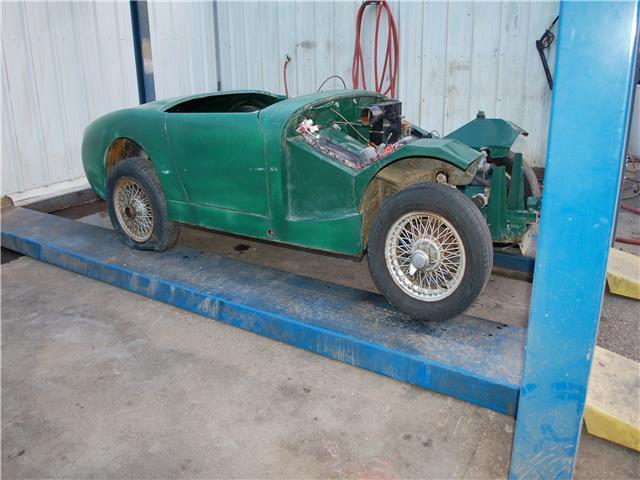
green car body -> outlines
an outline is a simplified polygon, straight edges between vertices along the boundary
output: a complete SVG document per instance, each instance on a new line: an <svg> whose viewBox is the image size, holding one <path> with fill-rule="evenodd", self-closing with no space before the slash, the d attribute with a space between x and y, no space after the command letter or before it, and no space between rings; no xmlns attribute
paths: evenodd
<svg viewBox="0 0 640 480"><path fill-rule="evenodd" d="M86 127L82 148L83 164L89 183L99 196L105 199L108 174L116 163L131 156L147 156L153 164L163 190L170 220L305 247L351 255L361 254L366 248L368 226L375 211L384 199L399 188L423 181L435 181L437 173L444 173L449 184L462 188L471 183L482 158L481 146L505 153L522 130L503 120L477 119L444 138L434 138L416 126L411 127L421 137L361 168L353 168L306 144L296 132L300 120L312 116L317 124L338 121L335 112L355 122L364 106L387 100L382 95L365 91L345 90L318 93L289 99L266 92L254 91L223 92L155 102L109 113ZM261 105L256 111L243 111L242 104L248 101ZM201 100L222 107L198 110ZM351 144L366 132L349 132ZM240 102L231 109L227 108L231 100ZM526 213L526 203L520 202L520 209Z"/></svg>

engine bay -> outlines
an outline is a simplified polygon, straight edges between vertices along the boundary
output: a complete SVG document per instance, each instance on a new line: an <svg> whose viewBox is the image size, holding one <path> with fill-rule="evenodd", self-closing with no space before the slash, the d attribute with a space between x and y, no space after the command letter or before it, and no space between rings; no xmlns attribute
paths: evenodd
<svg viewBox="0 0 640 480"><path fill-rule="evenodd" d="M429 138L434 136L417 128L402 118L402 102L395 100L376 101L381 97L363 97L344 100L332 101L311 107L298 117L295 132L307 145L352 168L361 169L373 163L408 144L421 138Z"/></svg>

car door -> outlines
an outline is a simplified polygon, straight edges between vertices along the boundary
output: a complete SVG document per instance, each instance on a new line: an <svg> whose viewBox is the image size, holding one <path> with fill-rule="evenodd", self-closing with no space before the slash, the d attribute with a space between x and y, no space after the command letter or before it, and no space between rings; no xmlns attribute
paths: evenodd
<svg viewBox="0 0 640 480"><path fill-rule="evenodd" d="M265 166L264 137L258 121L258 112L217 113L187 113L174 112L166 114L166 131L179 174L189 199L192 203L239 212L265 216L269 215Z"/></svg>

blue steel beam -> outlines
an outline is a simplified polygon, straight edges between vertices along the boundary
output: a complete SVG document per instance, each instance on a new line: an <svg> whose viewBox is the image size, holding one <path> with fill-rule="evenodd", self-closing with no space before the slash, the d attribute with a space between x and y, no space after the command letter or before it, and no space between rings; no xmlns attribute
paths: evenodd
<svg viewBox="0 0 640 480"><path fill-rule="evenodd" d="M567 3L561 4L556 70L542 211L524 368L510 472L511 479L543 478L547 479L570 478L573 472L581 428L589 375L603 298L608 253L611 242L627 143L638 37L638 2Z"/></svg>
<svg viewBox="0 0 640 480"><path fill-rule="evenodd" d="M521 255L494 250L494 257L493 266L496 267L528 274L533 274L535 266L535 259Z"/></svg>
<svg viewBox="0 0 640 480"><path fill-rule="evenodd" d="M515 414L520 385L525 329L468 316L460 316L445 322L416 322L399 313L379 295L183 248L176 248L166 252L148 252L131 249L122 244L113 231L30 210L15 208L3 212L1 234L2 246L84 275L316 353L511 415Z"/></svg>

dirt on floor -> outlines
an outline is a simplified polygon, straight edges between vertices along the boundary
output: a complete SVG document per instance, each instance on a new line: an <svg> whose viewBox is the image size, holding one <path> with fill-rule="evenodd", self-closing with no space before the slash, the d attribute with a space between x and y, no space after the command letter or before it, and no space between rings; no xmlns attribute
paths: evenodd
<svg viewBox="0 0 640 480"><path fill-rule="evenodd" d="M2 267L2 478L345 478L390 479L403 478L506 478L515 423L513 418L304 351L22 256ZM639 454L582 433L575 478L632 479L640 477ZM483 308L502 302L493 298ZM512 310L498 310L511 318Z"/></svg>
<svg viewBox="0 0 640 480"><path fill-rule="evenodd" d="M315 355L39 262L2 251L2 478L175 478L501 478L507 476L514 425L513 418ZM376 291L364 260L329 255L193 228L183 228L179 243L187 247L366 290ZM635 452L582 433L575 478L640 479L640 456ZM519 326L527 326L531 282L493 274L488 287L468 313ZM639 303L606 293L598 341L602 347L640 361ZM110 227L102 202L74 210L58 213L100 226ZM634 218L620 215L619 230L635 236Z"/></svg>

